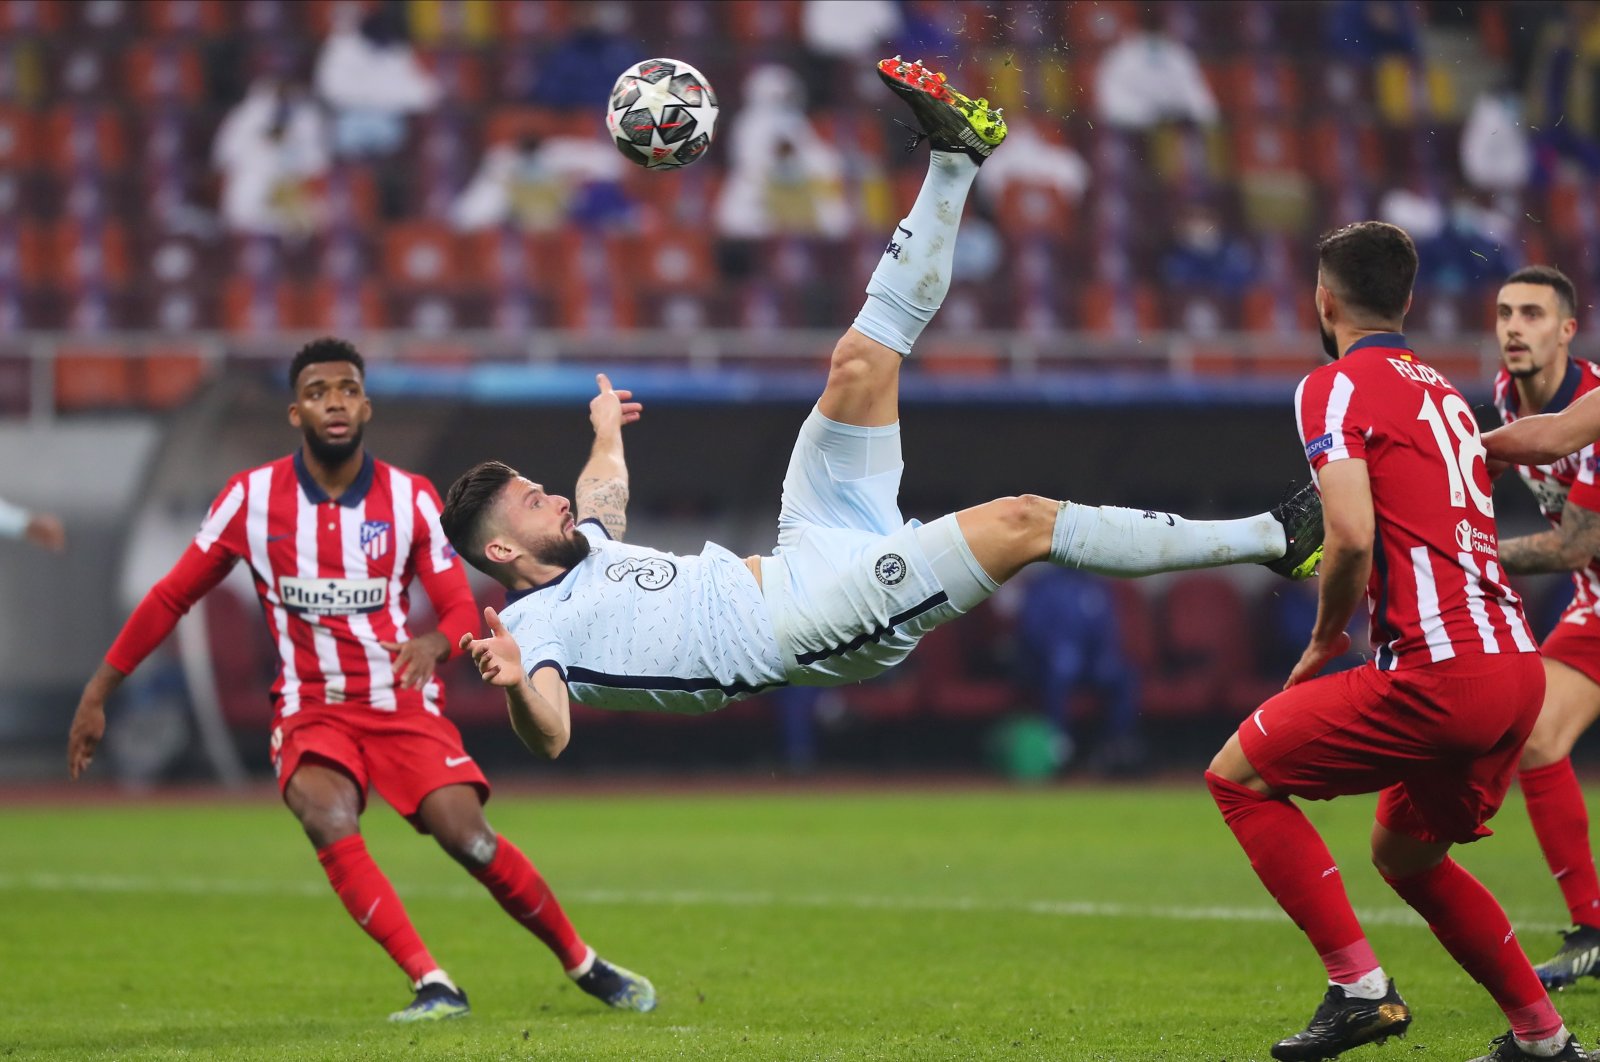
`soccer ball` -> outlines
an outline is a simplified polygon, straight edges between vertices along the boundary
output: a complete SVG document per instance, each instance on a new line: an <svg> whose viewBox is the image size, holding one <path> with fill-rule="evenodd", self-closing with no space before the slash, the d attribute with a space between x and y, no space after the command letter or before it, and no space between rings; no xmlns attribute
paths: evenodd
<svg viewBox="0 0 1600 1062"><path fill-rule="evenodd" d="M619 151L630 161L650 169L680 168L702 157L711 143L719 108L716 96L707 78L693 66L679 60L660 58L641 61L622 73L612 89L606 125Z"/></svg>

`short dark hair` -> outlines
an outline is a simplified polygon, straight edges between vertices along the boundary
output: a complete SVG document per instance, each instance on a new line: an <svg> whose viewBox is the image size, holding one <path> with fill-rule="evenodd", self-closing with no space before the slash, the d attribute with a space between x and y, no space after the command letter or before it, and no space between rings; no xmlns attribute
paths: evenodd
<svg viewBox="0 0 1600 1062"><path fill-rule="evenodd" d="M492 576L496 574L483 552L485 541L484 526L487 513L494 500L508 483L521 474L501 461L486 461L475 466L456 479L447 491L440 519L445 535L458 554L476 569Z"/></svg>
<svg viewBox="0 0 1600 1062"><path fill-rule="evenodd" d="M288 381L291 392L296 392L298 379L303 370L311 364L342 361L353 363L364 379L365 373L364 359L352 343L335 337L323 337L307 343L296 353L289 368Z"/></svg>
<svg viewBox="0 0 1600 1062"><path fill-rule="evenodd" d="M1357 311L1364 311L1386 324L1397 324L1403 320L1418 268L1417 254L1412 240L1402 228L1384 222L1366 221L1348 225L1324 234L1317 243L1318 263L1325 282L1344 301Z"/></svg>
<svg viewBox="0 0 1600 1062"><path fill-rule="evenodd" d="M1548 286L1555 290L1562 313L1567 317L1576 317L1577 300L1575 286L1569 277L1556 267L1545 265L1530 265L1516 271L1505 280L1505 284L1524 283Z"/></svg>

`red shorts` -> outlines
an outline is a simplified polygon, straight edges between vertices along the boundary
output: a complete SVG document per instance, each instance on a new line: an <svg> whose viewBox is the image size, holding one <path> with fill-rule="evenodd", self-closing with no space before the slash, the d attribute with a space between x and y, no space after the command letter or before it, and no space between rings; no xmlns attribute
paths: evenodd
<svg viewBox="0 0 1600 1062"><path fill-rule="evenodd" d="M1426 842L1465 843L1491 834L1483 824L1497 812L1514 775L1522 747L1539 714L1545 683L1541 658L1535 653L1458 658L1413 669L1382 672L1368 665L1302 683L1268 700L1238 729L1243 752L1258 774L1276 791L1315 800L1381 790L1377 819L1385 827Z"/></svg>
<svg viewBox="0 0 1600 1062"><path fill-rule="evenodd" d="M1569 608L1541 645L1543 656L1572 668L1600 685L1600 616L1596 615L1592 606Z"/></svg>
<svg viewBox="0 0 1600 1062"><path fill-rule="evenodd" d="M360 706L312 707L276 719L271 738L271 757L281 794L300 765L314 761L343 770L358 786L364 811L369 783L398 812L422 831L416 812L426 795L449 784L470 784L478 790L480 801L487 801L491 790L485 777L463 746L458 729L447 718L424 711L384 712Z"/></svg>

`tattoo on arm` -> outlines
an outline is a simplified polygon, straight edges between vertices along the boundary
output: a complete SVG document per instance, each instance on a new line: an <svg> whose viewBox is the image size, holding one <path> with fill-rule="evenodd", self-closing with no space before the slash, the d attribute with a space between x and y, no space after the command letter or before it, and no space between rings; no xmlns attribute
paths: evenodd
<svg viewBox="0 0 1600 1062"><path fill-rule="evenodd" d="M626 528L626 509L629 498L629 489L625 480L612 478L585 477L578 481L574 490L580 520L589 519L598 519L613 539L619 541L623 539Z"/></svg>
<svg viewBox="0 0 1600 1062"><path fill-rule="evenodd" d="M1501 565L1509 572L1519 574L1565 572L1584 567L1600 550L1600 513L1570 504L1564 508L1559 529L1503 541L1498 545Z"/></svg>

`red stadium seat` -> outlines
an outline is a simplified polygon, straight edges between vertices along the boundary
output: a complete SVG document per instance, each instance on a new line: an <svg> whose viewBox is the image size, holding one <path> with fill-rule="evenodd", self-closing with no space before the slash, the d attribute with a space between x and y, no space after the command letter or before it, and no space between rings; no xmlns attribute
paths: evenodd
<svg viewBox="0 0 1600 1062"><path fill-rule="evenodd" d="M86 225L69 219L57 222L51 229L52 256L57 282L69 288L80 284L103 283L116 287L124 286L130 277L128 239L125 227L119 222L110 221L97 225Z"/></svg>
<svg viewBox="0 0 1600 1062"><path fill-rule="evenodd" d="M1145 713L1155 716L1184 716L1243 711L1246 705L1234 702L1241 696L1254 697L1257 691L1253 684L1240 685L1240 676L1254 676L1250 634L1243 600L1232 579L1212 573L1198 572L1178 575L1166 590L1161 608L1162 667L1145 682Z"/></svg>
<svg viewBox="0 0 1600 1062"><path fill-rule="evenodd" d="M0 170L13 171L30 169L40 161L35 119L31 112L17 107L0 106Z"/></svg>
<svg viewBox="0 0 1600 1062"><path fill-rule="evenodd" d="M143 0L137 5L145 27L151 33L167 36L213 36L224 32L228 27L229 7L233 6L221 0Z"/></svg>
<svg viewBox="0 0 1600 1062"><path fill-rule="evenodd" d="M446 225L439 222L417 220L391 224L382 234L382 263L385 277L392 287L399 289L451 290L457 286L460 278L456 234Z"/></svg>
<svg viewBox="0 0 1600 1062"><path fill-rule="evenodd" d="M109 108L72 103L56 105L45 114L42 143L45 148L45 161L59 173L66 173L78 167L89 166L100 172L118 172L127 164L128 158L125 130L117 112Z"/></svg>
<svg viewBox="0 0 1600 1062"><path fill-rule="evenodd" d="M257 281L235 275L224 284L222 295L222 319L224 328L228 331L251 334L268 334L289 328L296 317L296 293L292 284L280 281Z"/></svg>
<svg viewBox="0 0 1600 1062"><path fill-rule="evenodd" d="M63 24L63 10L70 5L70 0L0 0L0 37L55 31Z"/></svg>
<svg viewBox="0 0 1600 1062"><path fill-rule="evenodd" d="M138 384L137 393L142 407L153 410L165 410L182 406L192 398L210 375L209 362L198 352L174 349L140 358L137 367Z"/></svg>
<svg viewBox="0 0 1600 1062"><path fill-rule="evenodd" d="M798 0L725 0L714 8L724 21L729 37L737 41L752 43L794 42L800 39L800 5Z"/></svg>
<svg viewBox="0 0 1600 1062"><path fill-rule="evenodd" d="M1158 331L1162 327L1159 302L1152 289L1145 285L1115 285L1105 282L1096 282L1086 286L1079 300L1081 320L1084 328L1101 336L1130 336L1140 333Z"/></svg>
<svg viewBox="0 0 1600 1062"><path fill-rule="evenodd" d="M376 281L364 280L351 284L336 284L327 280L305 285L299 304L298 326L314 331L341 333L385 328L386 316L383 293Z"/></svg>
<svg viewBox="0 0 1600 1062"><path fill-rule="evenodd" d="M219 586L204 599L201 605L217 692L224 720L234 729L265 732L273 719L270 692L276 669L276 650L258 606L242 597L227 586Z"/></svg>
<svg viewBox="0 0 1600 1062"><path fill-rule="evenodd" d="M454 106L480 107L489 97L489 67L482 55L475 51L452 48L437 49L425 56L426 63L441 86L445 97Z"/></svg>
<svg viewBox="0 0 1600 1062"><path fill-rule="evenodd" d="M125 54L125 84L132 99L145 106L167 103L197 104L204 94L204 74L200 57L196 48L184 42L150 42L146 41L132 46Z"/></svg>
<svg viewBox="0 0 1600 1062"><path fill-rule="evenodd" d="M134 361L118 352L83 348L60 348L55 361L55 385L56 407L59 412L73 412L131 409L139 406Z"/></svg>
<svg viewBox="0 0 1600 1062"><path fill-rule="evenodd" d="M495 0L493 10L497 20L498 33L501 38L521 43L557 39L565 33L569 22L569 5L567 0Z"/></svg>

